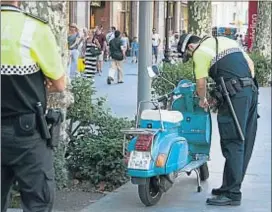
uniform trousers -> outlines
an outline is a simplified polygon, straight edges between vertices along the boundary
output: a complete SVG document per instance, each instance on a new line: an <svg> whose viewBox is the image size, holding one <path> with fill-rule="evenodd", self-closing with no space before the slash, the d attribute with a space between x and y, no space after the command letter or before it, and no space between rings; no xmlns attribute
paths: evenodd
<svg viewBox="0 0 272 212"><path fill-rule="evenodd" d="M9 204L10 190L15 181L18 182L22 203L23 212L48 212L52 211L55 189L53 162L52 149L48 147L45 140L41 138L40 134L36 129L33 135L29 136L18 136L13 124L8 124L6 125L2 123L1 130L1 210L2 212L6 211Z"/></svg>
<svg viewBox="0 0 272 212"><path fill-rule="evenodd" d="M229 198L236 200L241 200L242 196L241 187L252 153L255 141L256 134L257 128L257 115L258 93L255 87L246 87L240 92L231 98L232 103L245 138L245 141L241 141L233 119L230 111L226 102L225 102L219 107L217 119L221 141L221 145L222 153L225 158L225 164L224 169L222 186L220 187L220 191L225 194Z"/></svg>

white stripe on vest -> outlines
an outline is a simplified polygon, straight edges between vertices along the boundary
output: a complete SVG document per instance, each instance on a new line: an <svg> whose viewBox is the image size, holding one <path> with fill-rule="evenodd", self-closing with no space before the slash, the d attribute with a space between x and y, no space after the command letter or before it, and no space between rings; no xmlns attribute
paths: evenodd
<svg viewBox="0 0 272 212"><path fill-rule="evenodd" d="M26 17L22 33L20 41L21 45L20 51L21 55L22 63L24 65L34 65L35 63L35 62L31 56L31 50L30 52L32 39L36 28L36 23L31 19L27 17Z"/></svg>

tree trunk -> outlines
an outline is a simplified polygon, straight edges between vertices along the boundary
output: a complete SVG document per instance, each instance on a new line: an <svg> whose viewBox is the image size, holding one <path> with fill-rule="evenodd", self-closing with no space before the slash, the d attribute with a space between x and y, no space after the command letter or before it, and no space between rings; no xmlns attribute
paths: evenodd
<svg viewBox="0 0 272 212"><path fill-rule="evenodd" d="M67 37L67 31L68 27L67 23L68 15L67 11L68 3L67 1L31 1L27 2L21 2L21 8L30 13L46 20L48 20L49 24L56 38L62 58L63 65L66 71L68 60ZM68 140L68 136L66 132L67 127L67 123L66 118L62 125L61 138L60 145L55 150L55 159L54 168L55 166L56 179L58 188L62 188L66 185L68 177L65 162L65 154L67 146ZM68 106L73 102L73 97L68 89L61 93L53 93L48 96L48 107L53 108L61 108L64 113L65 117Z"/></svg>
<svg viewBox="0 0 272 212"><path fill-rule="evenodd" d="M134 37L138 37L138 31L139 25L138 21L139 13L139 1L132 1L130 2L131 4L131 35L132 39Z"/></svg>
<svg viewBox="0 0 272 212"><path fill-rule="evenodd" d="M272 2L266 1L258 1L258 17L255 37L255 41L253 45L253 50L255 50L268 57L269 58L271 58L271 18Z"/></svg>
<svg viewBox="0 0 272 212"><path fill-rule="evenodd" d="M211 1L188 1L188 32L202 37L205 35L211 35L212 33L212 8Z"/></svg>

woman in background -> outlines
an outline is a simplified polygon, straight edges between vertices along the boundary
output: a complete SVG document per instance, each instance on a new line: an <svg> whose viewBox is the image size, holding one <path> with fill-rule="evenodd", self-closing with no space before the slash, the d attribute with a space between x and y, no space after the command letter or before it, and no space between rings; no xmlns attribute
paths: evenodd
<svg viewBox="0 0 272 212"><path fill-rule="evenodd" d="M126 60L127 51L130 49L130 44L129 39L126 32L123 32L122 35L121 39L122 43L122 47L125 54L125 56L124 60Z"/></svg>
<svg viewBox="0 0 272 212"><path fill-rule="evenodd" d="M101 48L99 42L95 37L94 39L94 34L95 34L94 30L89 30L88 32L88 36L83 47L83 56L85 56L85 68L84 77L93 79L94 81L94 77L97 72L97 66L96 68L97 60L97 55L93 55L91 51L92 46L96 47Z"/></svg>

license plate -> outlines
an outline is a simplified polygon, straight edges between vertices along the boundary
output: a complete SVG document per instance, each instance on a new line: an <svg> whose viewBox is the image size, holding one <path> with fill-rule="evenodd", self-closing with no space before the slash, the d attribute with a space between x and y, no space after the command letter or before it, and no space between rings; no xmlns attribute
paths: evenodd
<svg viewBox="0 0 272 212"><path fill-rule="evenodd" d="M128 166L129 169L133 169L148 170L150 166L151 159L151 155L150 152L144 152L136 151L132 151L130 155Z"/></svg>

